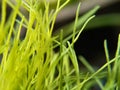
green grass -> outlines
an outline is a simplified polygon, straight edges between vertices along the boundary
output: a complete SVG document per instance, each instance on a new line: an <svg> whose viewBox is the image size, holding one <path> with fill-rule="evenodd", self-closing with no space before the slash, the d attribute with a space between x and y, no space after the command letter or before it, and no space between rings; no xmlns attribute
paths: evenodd
<svg viewBox="0 0 120 90"><path fill-rule="evenodd" d="M16 0L16 6L9 0L2 0L2 9L0 15L1 16L0 21L0 54L2 58L0 65L0 90L89 90L97 84L102 90L119 90L120 86L120 77L119 79L120 71L119 65L120 63L119 59L120 57L120 35L118 39L118 44L115 56L111 61L109 58L109 50L107 47L107 41L105 40L104 44L106 56L106 62L100 69L96 70L88 63L86 59L82 56L77 57L74 48L74 44L90 20L96 16L92 15L98 10L98 6L94 8L79 19L78 15L80 8L80 3L76 12L76 17L75 22L58 30L58 32L53 35L53 30L57 14L62 8L68 4L69 0L67 0L61 4L60 0L56 4L52 12L50 5L51 3L44 0L42 1L36 0L38 1L32 0ZM7 20L6 17L6 6L8 5L13 9ZM29 14L28 18L20 11L20 7L24 8ZM21 39L21 30L26 28L26 34L24 39ZM79 64L78 65L79 60L85 65L86 71L83 71ZM55 53L54 50L55 47L60 47L59 52ZM102 80L107 79L104 86ZM67 40L72 39L71 43ZM18 15L21 19L17 19ZM69 31L68 33L64 31Z"/></svg>

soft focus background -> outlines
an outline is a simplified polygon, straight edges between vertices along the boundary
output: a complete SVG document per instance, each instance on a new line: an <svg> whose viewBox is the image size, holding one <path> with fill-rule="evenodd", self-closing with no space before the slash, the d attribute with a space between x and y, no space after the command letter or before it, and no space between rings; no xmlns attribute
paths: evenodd
<svg viewBox="0 0 120 90"><path fill-rule="evenodd" d="M111 60L114 56L114 55L116 48L118 35L120 32L120 1L118 0L83 0L81 4L81 7L80 16L92 8L97 5L99 5L102 7L98 10L100 11L97 11L96 16L93 20L89 22L88 27L86 27L86 28L79 38L79 39L75 45L75 48L77 55L82 55L93 65L99 67L103 65L106 61L105 59L104 46L104 40L107 39L110 56ZM74 21L76 8L77 8L78 2L76 4L74 1L74 3L70 5L63 10L62 10L58 16L55 26L55 29L60 28L60 27L69 23L73 21Z"/></svg>

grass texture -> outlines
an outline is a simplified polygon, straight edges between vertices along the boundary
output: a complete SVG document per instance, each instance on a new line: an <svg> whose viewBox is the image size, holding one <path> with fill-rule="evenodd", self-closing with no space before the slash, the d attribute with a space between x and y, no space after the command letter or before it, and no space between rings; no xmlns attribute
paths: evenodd
<svg viewBox="0 0 120 90"><path fill-rule="evenodd" d="M54 25L57 15L61 9L67 5L70 0L67 0L61 3L61 0L58 0L56 5L52 10L49 1L45 0L16 0L15 4L9 0L2 0L0 16L0 54L1 58L0 69L0 90L90 90L92 87L97 86L103 90L120 90L120 77L119 79L120 71L120 66L119 68L120 62L119 60L120 56L120 35L118 39L118 44L115 57L111 61L109 58L109 52L107 46L107 41L105 40L104 44L106 56L106 64L97 70L96 70L88 63L86 59L82 56L77 57L74 50L74 44L87 24L91 19L95 17L93 14L98 10L98 6L93 9L84 15L80 18L78 18L78 14L80 10L80 3L76 12L76 17L75 22L69 25L64 27L60 30L53 36L53 31ZM81 69L78 63L80 60L85 66L87 73ZM7 19L7 13L6 9L8 5L13 9ZM20 9L21 7L29 13L28 17L25 16ZM24 38L21 38L21 31L26 29L26 34ZM60 48L59 52L55 53L54 48L58 46ZM67 40L72 39L71 43ZM78 31L78 27L80 28ZM105 82L105 84L102 83Z"/></svg>

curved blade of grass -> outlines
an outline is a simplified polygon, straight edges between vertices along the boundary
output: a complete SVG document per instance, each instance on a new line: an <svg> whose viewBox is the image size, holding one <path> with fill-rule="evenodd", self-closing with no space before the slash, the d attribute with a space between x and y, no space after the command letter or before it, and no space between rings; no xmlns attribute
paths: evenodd
<svg viewBox="0 0 120 90"><path fill-rule="evenodd" d="M119 34L117 48L115 58L116 58L114 62L112 71L110 73L109 71L107 72L112 75L109 77L108 78L108 79L104 87L104 90L109 90L107 89L111 90L109 89L114 90L115 87L118 87L114 85L116 84L116 80L117 78L118 80L117 81L120 79L118 78L117 77L119 73L118 74L118 70L119 66L118 66L120 63L119 64L120 54L120 36ZM112 60L108 62L106 63L108 63L112 61ZM110 64L108 64L108 68L109 67ZM108 70L109 70L110 69L108 69Z"/></svg>
<svg viewBox="0 0 120 90"><path fill-rule="evenodd" d="M88 18L94 14L94 13L101 7L97 6L95 7L84 15L78 19L76 26L76 29L81 28L82 26ZM74 22L71 23L67 25L60 28L60 29L56 30L56 32L53 32L53 36L59 35L61 29L62 28L63 30L63 38L65 38L71 34L72 34L73 30ZM77 31L78 30L76 30L76 31Z"/></svg>
<svg viewBox="0 0 120 90"><path fill-rule="evenodd" d="M94 73L95 71L93 67L89 64L83 56L80 56L78 57L79 59L85 66L91 73ZM103 86L100 80L96 77L95 78L96 82L97 82L101 89L103 89Z"/></svg>
<svg viewBox="0 0 120 90"><path fill-rule="evenodd" d="M94 16L89 17L83 25L79 31L78 29L75 33L76 37L74 39L71 45L73 46L73 45L78 39L80 35L86 26L89 21L95 17L95 15L92 15ZM67 42L69 40L73 37L73 34L69 35L68 37L64 38L63 43ZM54 48L60 45L59 41L56 37L56 40L53 41L57 43L58 44L54 45ZM76 34L77 34L78 35L76 35ZM59 36L58 35L58 37L59 37Z"/></svg>
<svg viewBox="0 0 120 90"><path fill-rule="evenodd" d="M104 65L94 73L89 77L85 80L82 82L85 83L96 76L98 74L103 70L110 64L114 62L115 62L116 59L120 58L120 57L117 57L113 59L109 62Z"/></svg>
<svg viewBox="0 0 120 90"><path fill-rule="evenodd" d="M110 61L109 56L107 45L107 41L105 39L104 44L105 52L107 63ZM108 74L110 78L111 75L111 65L108 65Z"/></svg>

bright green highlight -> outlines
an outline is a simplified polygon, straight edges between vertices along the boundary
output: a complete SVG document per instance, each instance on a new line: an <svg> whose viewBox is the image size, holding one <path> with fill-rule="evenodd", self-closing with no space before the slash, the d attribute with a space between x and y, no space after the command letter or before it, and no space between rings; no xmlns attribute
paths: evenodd
<svg viewBox="0 0 120 90"><path fill-rule="evenodd" d="M94 13L98 10L99 6L97 6L87 13L80 18L79 19L78 15L80 8L80 3L76 12L76 17L75 21L71 24L64 27L58 31L60 33L55 33L52 37L55 22L57 15L61 9L65 7L71 0L62 1L58 0L53 11L51 9L51 3L47 1L43 0L17 0L15 5L9 0L2 0L2 5L0 23L0 53L1 57L0 70L0 90L88 90L97 83L99 87L103 90L107 90L109 87L109 90L115 90L113 89L119 90L120 82L119 78L120 72L119 64L120 64L119 60L120 56L120 36L118 39L118 46L116 52L115 58L111 60L109 58L109 54L107 46L107 41L104 42L107 63L96 71L87 61L83 56L81 56L77 58L76 54L74 50L74 44L77 40L86 26L89 21L95 17ZM6 6L9 5L12 9L12 11L8 18L6 16ZM84 72L78 64L78 59L84 64L86 68ZM29 13L27 18L21 11L21 7ZM26 30L26 34L24 38L21 38L21 30ZM56 46L60 47L60 51L56 53L53 51ZM102 83L103 78L107 78L106 84L104 86ZM71 43L67 40L72 39ZM112 68L111 64L114 64ZM16 18L19 16L20 19Z"/></svg>

